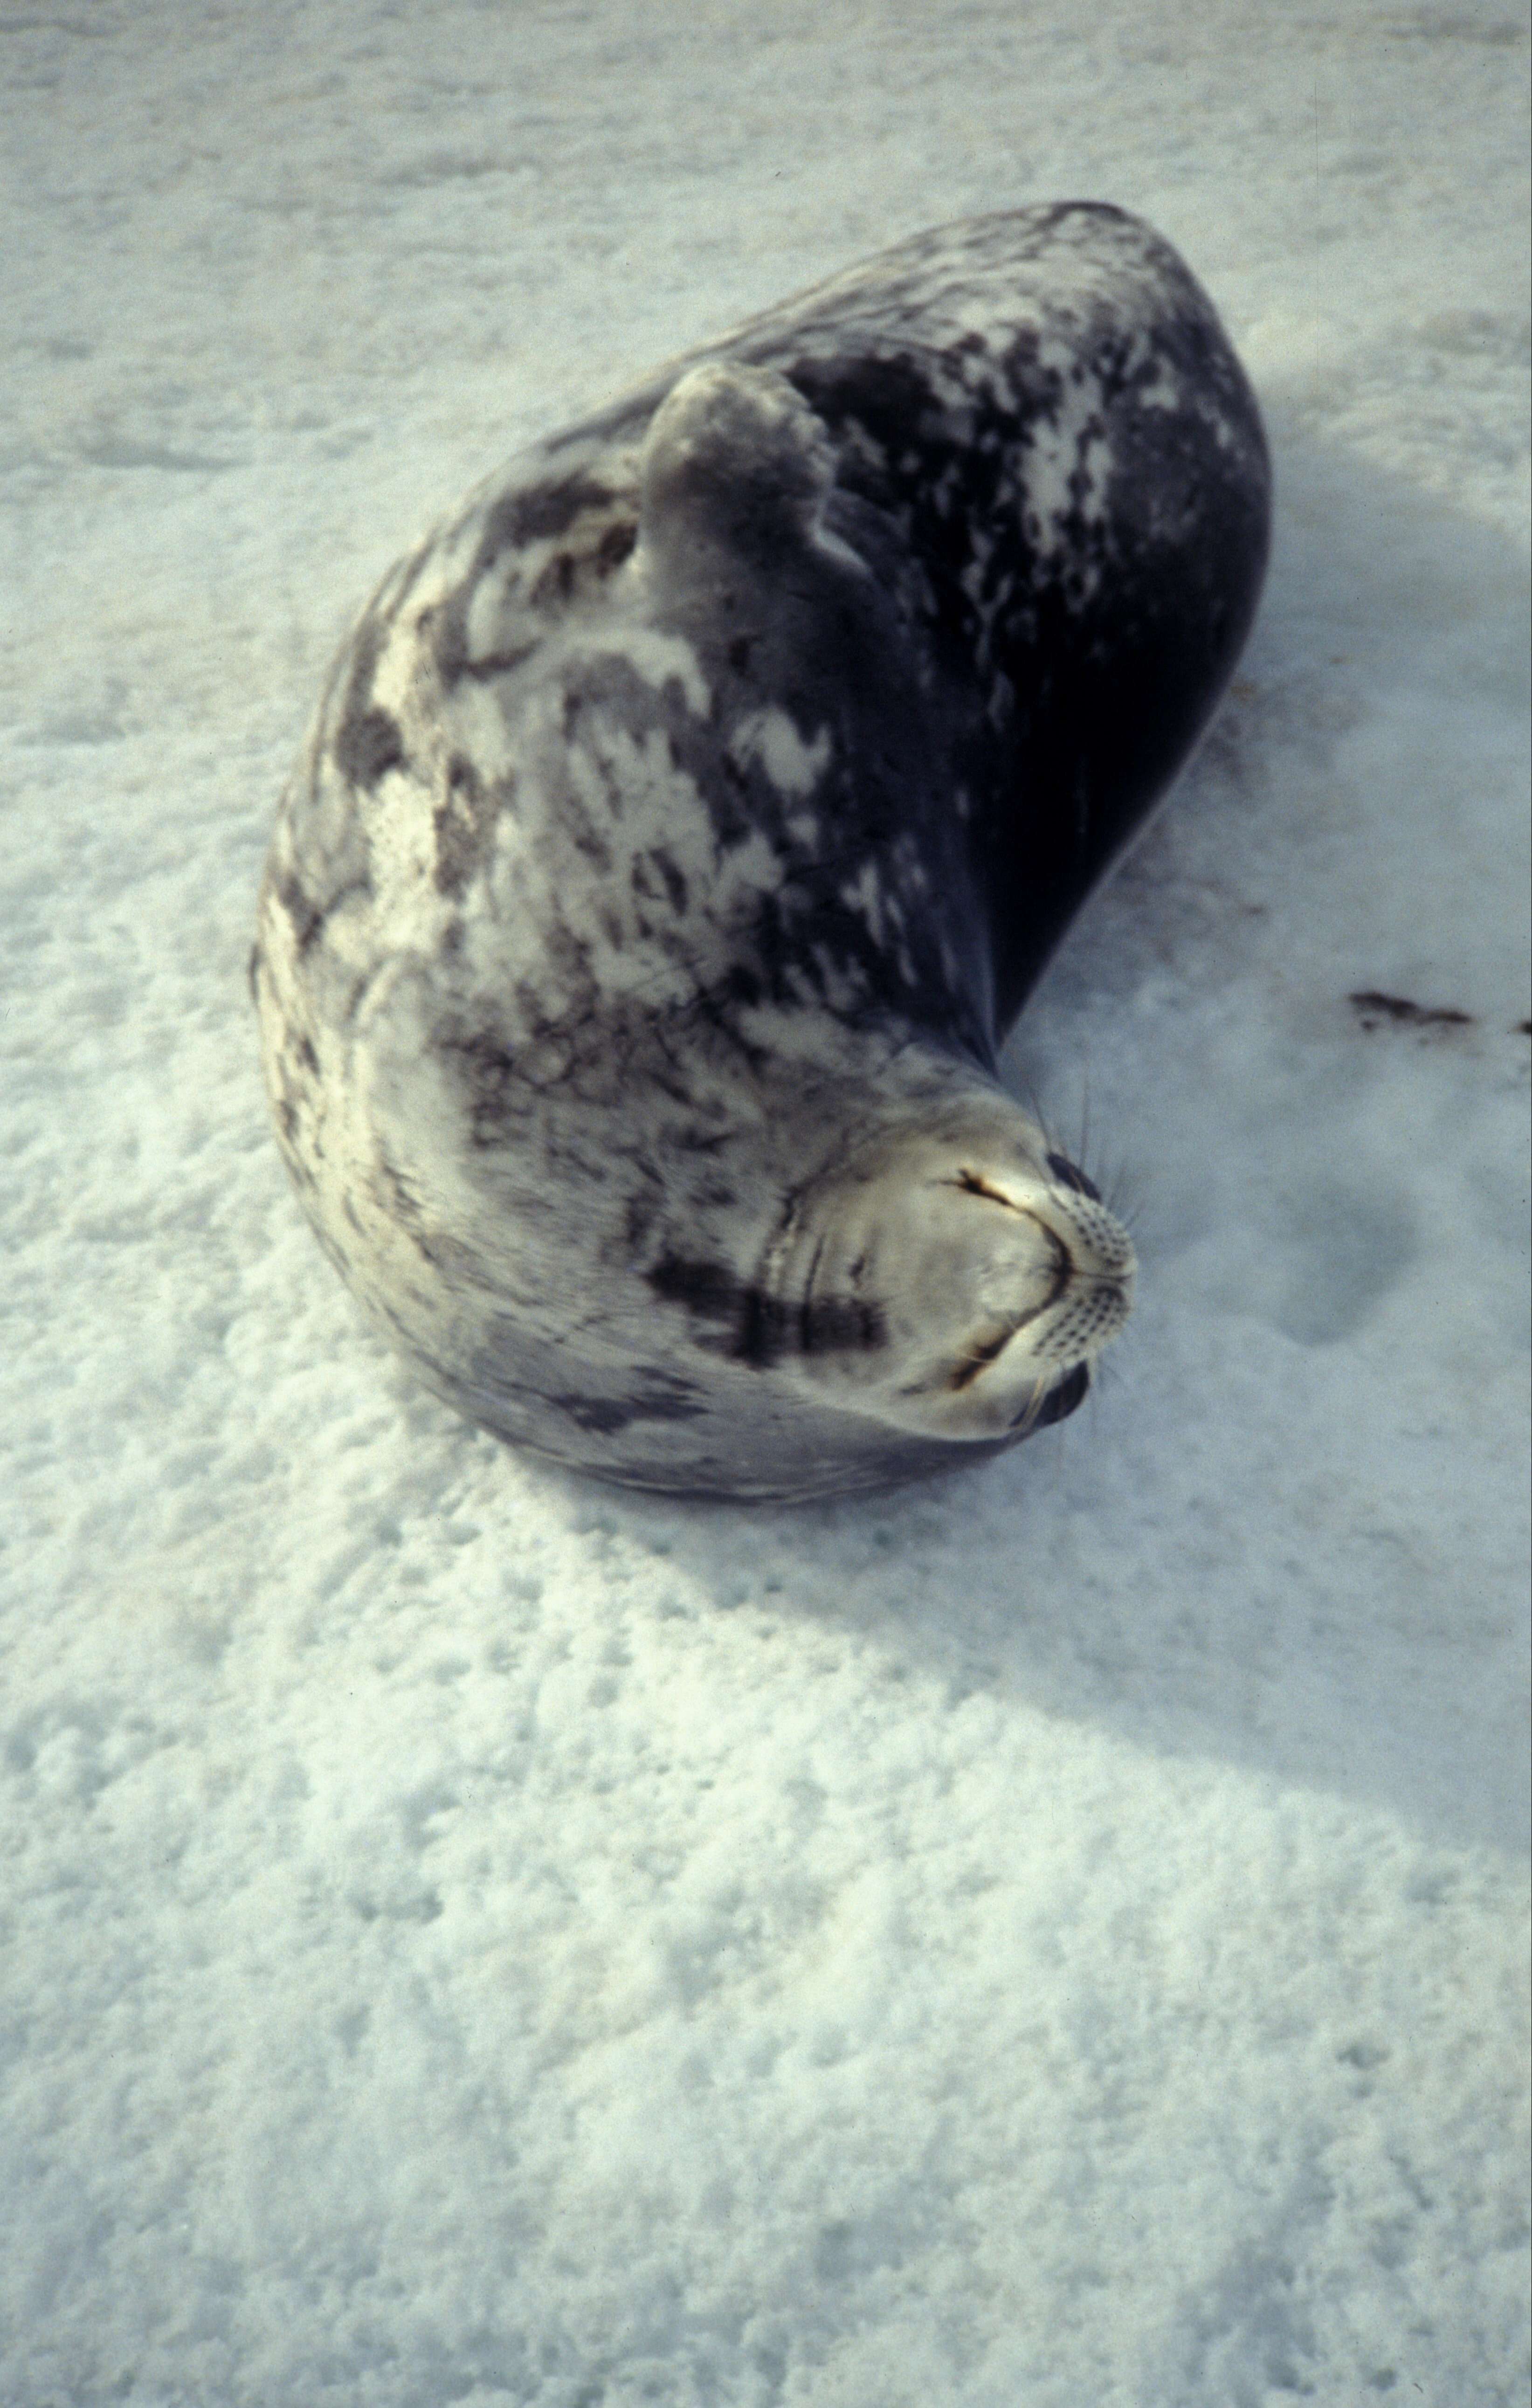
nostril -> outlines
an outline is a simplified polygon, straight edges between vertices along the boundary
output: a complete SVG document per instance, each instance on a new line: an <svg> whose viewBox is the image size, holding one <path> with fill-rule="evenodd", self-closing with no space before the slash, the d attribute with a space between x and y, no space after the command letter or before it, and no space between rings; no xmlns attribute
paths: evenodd
<svg viewBox="0 0 1532 2408"><path fill-rule="evenodd" d="M1057 1153L1049 1153L1046 1157L1046 1166L1057 1183L1069 1191L1082 1195L1094 1201L1101 1202L1100 1191L1089 1178L1067 1157Z"/></svg>

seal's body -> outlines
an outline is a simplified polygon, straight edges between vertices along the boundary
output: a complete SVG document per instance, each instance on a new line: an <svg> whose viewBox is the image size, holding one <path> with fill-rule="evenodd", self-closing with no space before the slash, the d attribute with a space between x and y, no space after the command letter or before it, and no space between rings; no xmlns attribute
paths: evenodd
<svg viewBox="0 0 1532 2408"><path fill-rule="evenodd" d="M995 1082L995 1049L1074 911L1185 757L1225 682L1253 613L1267 549L1268 472L1256 406L1206 298L1166 244L1119 210L1080 203L983 218L919 237L748 324L520 459L385 580L336 666L276 829L252 968L279 1142L322 1243L361 1297L443 1396L498 1433L585 1470L640 1486L740 1496L803 1496L880 1484L1009 1443L1072 1409L1130 1301L1132 1248L1088 1184Z"/></svg>

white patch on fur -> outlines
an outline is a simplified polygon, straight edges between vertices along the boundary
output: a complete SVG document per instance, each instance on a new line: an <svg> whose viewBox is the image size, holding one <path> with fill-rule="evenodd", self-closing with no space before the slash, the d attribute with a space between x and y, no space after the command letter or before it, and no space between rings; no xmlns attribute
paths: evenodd
<svg viewBox="0 0 1532 2408"><path fill-rule="evenodd" d="M680 682L689 713L699 720L707 720L711 709L711 693L693 645L685 639L631 620L609 632L603 628L602 652L624 660L646 684L660 693L672 681Z"/></svg>
<svg viewBox="0 0 1532 2408"><path fill-rule="evenodd" d="M757 762L780 795L800 801L812 792L833 758L833 740L828 726L822 727L809 744L804 742L787 711L777 706L767 706L740 719L730 740L729 754L741 768Z"/></svg>

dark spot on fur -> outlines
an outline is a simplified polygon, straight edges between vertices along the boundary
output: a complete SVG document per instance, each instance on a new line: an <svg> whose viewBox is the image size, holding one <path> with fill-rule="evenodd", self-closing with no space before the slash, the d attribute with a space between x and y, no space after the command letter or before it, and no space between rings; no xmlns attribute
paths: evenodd
<svg viewBox="0 0 1532 2408"><path fill-rule="evenodd" d="M449 692L463 675L467 652L461 604L455 595L451 602L430 607L421 612L416 622L416 638L428 650L442 688Z"/></svg>
<svg viewBox="0 0 1532 2408"><path fill-rule="evenodd" d="M688 898L688 888L685 877L666 848L655 847L651 856L664 881L672 908L678 916L685 913Z"/></svg>
<svg viewBox="0 0 1532 2408"><path fill-rule="evenodd" d="M248 986L252 1002L258 1002L258 987L262 958L259 943L254 943L251 948L248 960L247 970Z"/></svg>
<svg viewBox="0 0 1532 2408"><path fill-rule="evenodd" d="M433 813L437 857L435 882L439 893L454 898L460 897L482 864L500 796L488 793L470 760L455 754L449 765L445 793Z"/></svg>
<svg viewBox="0 0 1532 2408"><path fill-rule="evenodd" d="M487 515L483 540L476 568L480 575L504 550L520 551L536 540L555 539L566 534L582 513L594 508L609 506L612 497L608 489L577 472L556 482L505 495L493 505Z"/></svg>
<svg viewBox="0 0 1532 2408"><path fill-rule="evenodd" d="M635 855L630 871L630 883L636 895L651 900L657 899L659 892L654 874L658 873L672 911L679 916L684 914L688 899L687 880L665 847L655 847L647 853ZM640 919L639 927L641 936L649 933L647 924Z"/></svg>
<svg viewBox="0 0 1532 2408"><path fill-rule="evenodd" d="M623 1399L589 1398L577 1395L551 1396L546 1400L565 1412L580 1429L600 1435L613 1435L639 1420L672 1422L698 1419L708 1409L690 1383L654 1373L643 1375L646 1384L641 1394Z"/></svg>
<svg viewBox="0 0 1532 2408"><path fill-rule="evenodd" d="M322 933L328 916L351 895L370 893L370 877L365 874L348 881L322 905L310 896L294 875L290 873L276 888L277 899L290 919L300 956L306 954Z"/></svg>
<svg viewBox="0 0 1532 2408"><path fill-rule="evenodd" d="M630 556L637 541L637 524L629 523L614 524L607 530L596 549L594 558L598 572L604 576L611 573Z"/></svg>
<svg viewBox="0 0 1532 2408"><path fill-rule="evenodd" d="M656 1214L664 1202L664 1189L657 1180L651 1188L630 1198L624 1215L624 1232L630 1254L637 1254L647 1238Z"/></svg>
<svg viewBox="0 0 1532 2408"><path fill-rule="evenodd" d="M574 848L590 861L600 876L605 877L611 868L612 858L609 847L587 816L582 807L574 805L571 799L565 812L566 830ZM619 934L611 939L614 944L621 944ZM610 914L606 916L609 930Z"/></svg>
<svg viewBox="0 0 1532 2408"><path fill-rule="evenodd" d="M546 609L552 605L567 603L574 590L576 579L576 563L570 552L562 552L553 555L533 583L528 599L535 608Z"/></svg>
<svg viewBox="0 0 1532 2408"><path fill-rule="evenodd" d="M771 1297L758 1287L738 1281L726 1265L666 1255L646 1275L652 1291L662 1301L680 1304L712 1331L697 1341L712 1351L755 1369L768 1368L788 1354L871 1351L886 1342L886 1326L881 1307L869 1299L832 1297L811 1298L795 1306Z"/></svg>
<svg viewBox="0 0 1532 2408"><path fill-rule="evenodd" d="M707 1317L723 1317L731 1312L741 1291L739 1283L727 1265L665 1254L648 1275L648 1283L660 1299L683 1303Z"/></svg>
<svg viewBox="0 0 1532 2408"><path fill-rule="evenodd" d="M469 659L465 624L467 586L463 586L444 603L422 612L416 624L418 636L428 647L440 684L447 693L465 677L482 681L515 669L537 649L534 641Z"/></svg>
<svg viewBox="0 0 1532 2408"><path fill-rule="evenodd" d="M290 874L278 886L277 898L292 923L300 956L308 952L322 929L325 914L323 909L309 896L295 877Z"/></svg>
<svg viewBox="0 0 1532 2408"><path fill-rule="evenodd" d="M751 657L757 638L742 634L734 638L727 646L726 656L731 667L742 677L749 674Z"/></svg>
<svg viewBox="0 0 1532 2408"><path fill-rule="evenodd" d="M743 963L732 966L723 983L727 1000L749 1008L756 1006L761 1001L764 991L761 979Z"/></svg>
<svg viewBox="0 0 1532 2408"><path fill-rule="evenodd" d="M572 1395L548 1397L547 1401L564 1412L581 1430L599 1435L612 1435L625 1427L633 1417L631 1407L614 1400L592 1398Z"/></svg>
<svg viewBox="0 0 1532 2408"><path fill-rule="evenodd" d="M334 740L334 758L342 775L352 784L370 791L387 772L404 761L405 753L400 727L390 713L375 706L357 712L349 710Z"/></svg>
<svg viewBox="0 0 1532 2408"><path fill-rule="evenodd" d="M380 1148L377 1158L373 1189L386 1213L391 1210L418 1242L422 1230L422 1213L419 1197L408 1179Z"/></svg>
<svg viewBox="0 0 1532 2408"><path fill-rule="evenodd" d="M304 1068L312 1076L318 1075L320 1066L316 1051L309 1038L305 1034L299 1040L297 1051L298 1058Z"/></svg>
<svg viewBox="0 0 1532 2408"><path fill-rule="evenodd" d="M799 1350L803 1353L869 1352L881 1347L886 1341L886 1324L881 1306L873 1300L857 1297L824 1297L809 1299L799 1306L795 1316Z"/></svg>
<svg viewBox="0 0 1532 2408"><path fill-rule="evenodd" d="M454 1286L484 1284L481 1275L476 1282L473 1274L480 1268L472 1249L446 1233L422 1228L411 1232L422 1259L440 1274L447 1283Z"/></svg>

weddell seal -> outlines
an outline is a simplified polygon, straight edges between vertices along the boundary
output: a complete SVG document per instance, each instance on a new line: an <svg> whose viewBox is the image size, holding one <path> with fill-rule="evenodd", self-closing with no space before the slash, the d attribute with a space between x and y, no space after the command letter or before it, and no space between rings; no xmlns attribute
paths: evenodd
<svg viewBox="0 0 1532 2408"><path fill-rule="evenodd" d="M651 1490L796 1498L881 1485L1009 1445L1072 1411L1130 1305L1133 1249L1094 1188L996 1082L996 1049L1073 914L1186 756L1225 683L1252 620L1267 558L1270 479L1256 403L1208 300L1168 244L1116 208L1075 202L985 216L916 236L685 356L581 423L526 451L384 580L336 664L277 823L251 966L279 1142L322 1245L364 1304L442 1398L497 1434L586 1472Z"/></svg>

